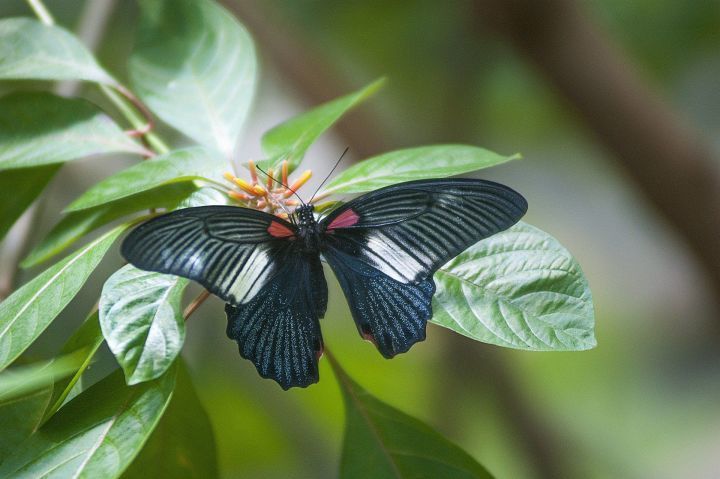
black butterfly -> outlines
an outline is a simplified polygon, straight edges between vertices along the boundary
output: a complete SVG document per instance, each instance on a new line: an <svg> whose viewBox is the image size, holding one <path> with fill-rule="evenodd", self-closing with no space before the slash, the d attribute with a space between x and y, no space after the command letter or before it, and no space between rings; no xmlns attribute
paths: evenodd
<svg viewBox="0 0 720 479"><path fill-rule="evenodd" d="M238 342L241 356L252 361L262 377L275 379L284 389L307 386L318 381L318 360L324 348L319 322L326 312L328 293L320 259L322 255L334 271L345 294L361 337L372 341L384 357L390 358L425 339L426 322L432 317L431 299L435 291L433 272L468 247L515 224L527 210L527 201L512 189L493 182L469 179L411 181L383 188L353 199L317 221L311 204L302 204L288 221L261 211L232 206L207 206L182 209L152 219L137 227L122 243L122 255L139 269L177 275L194 280L225 301L228 320L227 335Z"/></svg>

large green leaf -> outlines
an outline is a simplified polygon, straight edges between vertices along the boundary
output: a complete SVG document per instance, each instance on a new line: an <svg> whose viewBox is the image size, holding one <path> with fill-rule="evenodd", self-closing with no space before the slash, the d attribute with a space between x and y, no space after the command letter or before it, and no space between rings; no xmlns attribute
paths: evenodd
<svg viewBox="0 0 720 479"><path fill-rule="evenodd" d="M161 119L201 144L215 149L230 158L250 108L256 85L256 58L252 40L241 24L220 6L208 0L140 0L142 14L139 35L130 63L130 75L136 90Z"/></svg>
<svg viewBox="0 0 720 479"><path fill-rule="evenodd" d="M0 97L0 169L19 168L58 163L94 155L121 152L142 154L147 151L128 136L106 115L101 112L96 106L85 100L64 98L44 92L21 92Z"/></svg>
<svg viewBox="0 0 720 479"><path fill-rule="evenodd" d="M102 343L103 339L99 324L99 315L96 309L73 334L66 342L63 346L61 353L67 354L73 351L82 351L81 362L74 370L74 374L56 381L53 387L53 393L47 409L44 415L45 420L52 416L62 405L89 365L98 349Z"/></svg>
<svg viewBox="0 0 720 479"><path fill-rule="evenodd" d="M431 321L474 339L501 346L531 350L585 350L595 346L593 305L590 289L579 265L568 251L547 233L525 223L519 223L510 229L479 242L443 266L434 276L438 288L433 301L435 314Z"/></svg>
<svg viewBox="0 0 720 479"><path fill-rule="evenodd" d="M167 410L140 453L123 475L123 479L167 478L202 479L212 479L218 477L217 453L214 435L208 415L200 401L187 371L181 361L178 368L176 387Z"/></svg>
<svg viewBox="0 0 720 479"><path fill-rule="evenodd" d="M69 213L62 219L32 251L22 263L23 268L27 268L45 261L63 251L86 234L117 219L139 211L154 208L163 208L172 209L189 197L196 191L197 187L190 182L166 185L95 207Z"/></svg>
<svg viewBox="0 0 720 479"><path fill-rule="evenodd" d="M109 479L119 477L141 449L160 419L170 399L175 383L175 368L157 380L136 386L127 386L120 371L99 382L73 399L16 450L0 467L0 477L29 478L47 477L98 478Z"/></svg>
<svg viewBox="0 0 720 479"><path fill-rule="evenodd" d="M89 243L39 275L16 291L0 304L0 370L4 369L30 345L75 296L118 236L126 229L128 225L121 225Z"/></svg>
<svg viewBox="0 0 720 479"><path fill-rule="evenodd" d="M332 356L328 354L344 399L346 414L345 435L341 460L340 475L342 479L362 479L370 477L377 479L394 478L439 478L450 479L491 478L490 474L467 453L422 422L394 408L372 396L349 377Z"/></svg>
<svg viewBox="0 0 720 479"><path fill-rule="evenodd" d="M123 198L167 184L192 181L198 179L206 179L210 181L221 182L223 171L231 171L231 167L227 161L220 159L214 154L203 148L198 147L173 151L169 153L135 165L111 176L101 181L87 191L67 207L65 211L76 211L93 207Z"/></svg>
<svg viewBox="0 0 720 479"><path fill-rule="evenodd" d="M56 26L47 26L37 21L27 18L8 18L0 21L0 79L76 80L85 80L115 85L115 80L99 66L91 54L76 37L64 29Z"/></svg>
<svg viewBox="0 0 720 479"><path fill-rule="evenodd" d="M269 130L262 138L262 149L269 159L259 163L264 168L272 167L277 168L283 160L288 160L290 172L296 168L303 158L307 150L318 137L340 119L344 114L376 92L384 84L384 79L380 79L357 91L319 106L307 112L301 114Z"/></svg>
<svg viewBox="0 0 720 479"><path fill-rule="evenodd" d="M99 309L102 332L111 350L124 370L128 384L135 384L157 378L170 367L179 353L184 342L185 328L181 304L183 291L190 281L181 277L140 270L131 265L126 265L115 273L106 281L101 294Z"/></svg>
<svg viewBox="0 0 720 479"><path fill-rule="evenodd" d="M31 392L19 397L6 400L0 402L0 449L0 465L14 452L19 445L33 433L40 423L43 413L49 402L52 390L49 386L40 390Z"/></svg>
<svg viewBox="0 0 720 479"><path fill-rule="evenodd" d="M202 187L190 195L177 206L178 209L202 206L217 205L225 205L229 204L229 197L215 188L209 187Z"/></svg>
<svg viewBox="0 0 720 479"><path fill-rule="evenodd" d="M59 169L59 165L46 165L37 167L12 170L0 171L0 191L7 192L12 192L12 194L3 194L0 204L0 240L2 240L15 222L40 194Z"/></svg>
<svg viewBox="0 0 720 479"><path fill-rule="evenodd" d="M34 391L45 388L53 384L55 380L63 378L72 374L82 362L84 351L78 351L52 360L10 368L0 373L0 402L23 396Z"/></svg>
<svg viewBox="0 0 720 479"><path fill-rule="evenodd" d="M496 165L519 158L519 155L502 156L482 148L464 145L437 145L398 150L364 160L343 171L330 182L321 194L366 192L397 183L406 181L433 178L442 178L470 172Z"/></svg>

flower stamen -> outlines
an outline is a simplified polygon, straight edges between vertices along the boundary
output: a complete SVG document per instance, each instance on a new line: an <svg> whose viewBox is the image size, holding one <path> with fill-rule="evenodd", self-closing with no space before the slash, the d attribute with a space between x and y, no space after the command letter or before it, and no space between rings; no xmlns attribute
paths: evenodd
<svg viewBox="0 0 720 479"><path fill-rule="evenodd" d="M267 189L272 192L274 185L274 172L273 168L269 168L268 171L267 185Z"/></svg>
<svg viewBox="0 0 720 479"><path fill-rule="evenodd" d="M303 172L301 176L290 186L284 194L285 197L288 198L295 192L300 188L311 178L312 174L311 170L306 170L308 171Z"/></svg>
<svg viewBox="0 0 720 479"><path fill-rule="evenodd" d="M288 187L289 164L285 159L279 169L269 168L266 174L268 177L266 182L259 181L257 170L259 169L253 160L248 160L248 168L250 175L250 182L237 177L231 173L224 173L224 178L241 191L233 189L227 193L230 198L243 204L243 206L260 210L285 218L302 202L290 197L311 178L312 172L308 170L304 172ZM276 177L279 173L282 178L282 182Z"/></svg>
<svg viewBox="0 0 720 479"><path fill-rule="evenodd" d="M289 166L287 160L283 160L282 165L282 184L287 186L288 182L288 174Z"/></svg>
<svg viewBox="0 0 720 479"><path fill-rule="evenodd" d="M252 183L254 184L258 182L257 172L255 164L253 160L248 160L248 168L250 172L251 178Z"/></svg>

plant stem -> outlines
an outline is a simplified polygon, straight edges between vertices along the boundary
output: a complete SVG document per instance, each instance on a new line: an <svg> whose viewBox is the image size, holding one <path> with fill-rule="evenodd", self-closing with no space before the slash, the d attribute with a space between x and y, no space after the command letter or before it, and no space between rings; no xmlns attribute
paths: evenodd
<svg viewBox="0 0 720 479"><path fill-rule="evenodd" d="M189 318L200 306L210 295L210 291L205 290L197 296L186 308L183 315L186 322Z"/></svg>
<svg viewBox="0 0 720 479"><path fill-rule="evenodd" d="M146 107L141 103L128 90L121 86L112 87L100 83L99 87L108 99L117 107L120 112L128 121L136 131L140 132L150 146L156 153L161 154L169 152L170 148L156 134L146 129L153 124L151 118L143 118L137 111L147 111ZM135 98L135 102L130 99ZM124 91L124 94L119 93Z"/></svg>
<svg viewBox="0 0 720 479"><path fill-rule="evenodd" d="M43 23L51 26L55 24L54 18L53 17L42 2L42 0L27 0L27 2L31 8L32 8L36 15L41 21Z"/></svg>

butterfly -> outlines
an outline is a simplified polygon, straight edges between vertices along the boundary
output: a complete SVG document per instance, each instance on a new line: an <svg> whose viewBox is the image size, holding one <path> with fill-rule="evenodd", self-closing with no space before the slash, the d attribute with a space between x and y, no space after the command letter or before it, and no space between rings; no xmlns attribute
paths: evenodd
<svg viewBox="0 0 720 479"><path fill-rule="evenodd" d="M372 342L386 359L409 350L412 345L425 339L427 321L432 317L431 301L436 289L432 275L448 261L478 241L511 227L527 212L527 202L519 193L501 184L478 179L435 179L405 182L385 187L352 199L317 220L313 204L301 204L287 220L262 211L236 206L201 206L177 210L151 219L135 228L122 243L121 252L128 262L141 269L193 279L227 303L225 309L228 318L227 335L238 343L241 356L253 362L261 377L274 379L283 389L307 386L319 380L318 362L324 348L319 320L327 313L328 290L320 257L328 263L343 290L360 336Z"/></svg>

